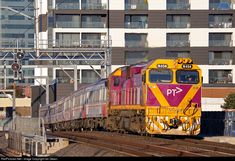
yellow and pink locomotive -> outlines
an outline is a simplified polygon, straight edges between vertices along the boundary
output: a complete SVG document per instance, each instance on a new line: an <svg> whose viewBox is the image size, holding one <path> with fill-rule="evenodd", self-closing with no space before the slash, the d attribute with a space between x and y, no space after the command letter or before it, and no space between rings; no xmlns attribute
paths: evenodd
<svg viewBox="0 0 235 161"><path fill-rule="evenodd" d="M63 99L57 102L52 105L48 105L41 108L40 116L44 117L46 124L50 124L53 130L60 130L67 129L71 130L82 129L93 129L102 128L109 131L124 131L142 134L184 135L196 135L200 133L201 99L202 74L200 69L190 58L180 58L176 59L158 59L145 63L140 63L119 68L110 74L108 78L82 88ZM50 111L54 111L52 114Z"/></svg>

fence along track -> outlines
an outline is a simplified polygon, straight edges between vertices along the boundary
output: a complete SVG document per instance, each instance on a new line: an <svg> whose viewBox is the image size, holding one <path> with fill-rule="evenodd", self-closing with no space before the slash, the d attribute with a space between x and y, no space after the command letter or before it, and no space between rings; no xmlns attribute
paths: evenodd
<svg viewBox="0 0 235 161"><path fill-rule="evenodd" d="M183 150L178 150L176 146L176 148L164 147L163 145L157 146L159 145L153 145L149 143L140 142L136 140L131 140L130 137L124 138L115 137L109 136L101 136L93 134L87 133L67 132L57 132L55 133L48 133L48 134L57 136L64 137L74 140L80 141L85 139L86 141L84 142L94 144L95 142L99 142L100 143L98 146L100 145L109 144L109 149L117 150L117 146L119 147L118 151L121 151L136 156L183 156L181 157L188 156L200 156L200 157L204 156L205 157L210 155L201 154L187 151Z"/></svg>

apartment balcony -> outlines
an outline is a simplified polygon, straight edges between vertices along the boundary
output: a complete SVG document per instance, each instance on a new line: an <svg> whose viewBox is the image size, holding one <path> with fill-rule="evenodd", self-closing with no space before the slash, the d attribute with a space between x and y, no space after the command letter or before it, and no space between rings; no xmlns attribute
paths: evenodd
<svg viewBox="0 0 235 161"><path fill-rule="evenodd" d="M102 22L82 22L82 28L106 28L106 23Z"/></svg>
<svg viewBox="0 0 235 161"><path fill-rule="evenodd" d="M148 5L146 4L141 3L137 3L135 4L125 4L125 10L148 10Z"/></svg>
<svg viewBox="0 0 235 161"><path fill-rule="evenodd" d="M168 3L167 5L167 9L170 10L189 10L190 8L190 4L186 3L185 4L181 3L183 4L179 3Z"/></svg>
<svg viewBox="0 0 235 161"><path fill-rule="evenodd" d="M212 28L232 28L232 22L209 22L209 27Z"/></svg>
<svg viewBox="0 0 235 161"><path fill-rule="evenodd" d="M190 28L190 23L186 22L167 22L167 28Z"/></svg>
<svg viewBox="0 0 235 161"><path fill-rule="evenodd" d="M78 22L61 22L57 21L56 24L56 28L80 28L80 23Z"/></svg>
<svg viewBox="0 0 235 161"><path fill-rule="evenodd" d="M82 40L81 43L81 47L86 48L101 48L105 46L107 44L104 44L101 40L97 40L91 39L93 40Z"/></svg>
<svg viewBox="0 0 235 161"><path fill-rule="evenodd" d="M129 47L140 47L147 48L148 46L148 42L144 42L134 41L126 41L126 45L124 46Z"/></svg>
<svg viewBox="0 0 235 161"><path fill-rule="evenodd" d="M69 40L56 40L54 47L67 48L80 47L80 40L75 41Z"/></svg>
<svg viewBox="0 0 235 161"><path fill-rule="evenodd" d="M231 84L232 82L232 78L228 76L229 77L221 77L217 76L219 77L209 77L209 83L212 84Z"/></svg>
<svg viewBox="0 0 235 161"><path fill-rule="evenodd" d="M85 10L103 10L107 9L107 4L101 3L98 4L94 3L82 3L81 6L82 9Z"/></svg>
<svg viewBox="0 0 235 161"><path fill-rule="evenodd" d="M209 5L209 9L214 10L228 10L233 9L233 5L229 3L225 2L220 2L222 3L210 3Z"/></svg>
<svg viewBox="0 0 235 161"><path fill-rule="evenodd" d="M79 3L57 3L55 9L57 10L61 9L74 10L80 10L80 6Z"/></svg>
<svg viewBox="0 0 235 161"><path fill-rule="evenodd" d="M145 22L125 22L125 28L148 28L148 24Z"/></svg>
<svg viewBox="0 0 235 161"><path fill-rule="evenodd" d="M232 59L212 59L214 60L210 60L209 64L212 65L232 65Z"/></svg>
<svg viewBox="0 0 235 161"><path fill-rule="evenodd" d="M232 41L230 40L209 40L209 46L228 46L228 47L232 46Z"/></svg>
<svg viewBox="0 0 235 161"><path fill-rule="evenodd" d="M190 47L190 41L188 40L179 40L175 41L167 41L167 47Z"/></svg>

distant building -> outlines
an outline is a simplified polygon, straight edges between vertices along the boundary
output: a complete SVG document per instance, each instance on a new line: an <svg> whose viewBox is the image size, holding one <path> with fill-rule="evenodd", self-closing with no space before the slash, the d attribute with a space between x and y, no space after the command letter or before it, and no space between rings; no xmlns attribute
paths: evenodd
<svg viewBox="0 0 235 161"><path fill-rule="evenodd" d="M200 64L203 70L204 84L221 85L230 85L235 82L235 70L234 66L235 56L234 57L235 50L234 46L235 42L234 24L235 26L234 9L235 6L231 0L91 0L71 0L67 1L59 0L49 0L47 1L41 1L39 5L39 18L42 20L39 25L40 31L40 39L45 39L52 42L57 46L64 46L73 48L75 44L80 44L85 40L95 43L100 40L107 38L109 32L112 43L112 61L113 67L145 61L156 58L191 57L194 62ZM82 78L81 82L95 81L95 74L91 74L92 71L87 70L85 66L80 66ZM54 78L58 78L62 84L69 82L68 77L59 69L52 71ZM61 64L66 66L66 62Z"/></svg>
<svg viewBox="0 0 235 161"><path fill-rule="evenodd" d="M31 17L34 18L35 9L34 8L34 0L0 0L0 48L2 49L9 48L13 50L13 49L20 48L34 48L34 20L27 17ZM10 76L14 75L13 74L12 70L8 68L7 71L7 85L13 84L13 80ZM34 69L24 69L24 75L27 76L34 76ZM34 79L28 79L28 78L20 82L21 83L34 84ZM2 68L1 67L0 74L0 85L3 85L4 81ZM24 65L33 64L33 62L30 62L24 59L23 63ZM10 61L6 61L6 65L10 65L14 62ZM0 65L3 65L3 61L0 60ZM19 13L16 12L18 11Z"/></svg>

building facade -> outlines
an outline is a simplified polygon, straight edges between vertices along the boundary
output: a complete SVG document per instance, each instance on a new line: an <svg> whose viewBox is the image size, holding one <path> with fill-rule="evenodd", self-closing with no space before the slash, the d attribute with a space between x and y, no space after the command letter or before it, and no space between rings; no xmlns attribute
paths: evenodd
<svg viewBox="0 0 235 161"><path fill-rule="evenodd" d="M0 48L3 52L5 49L9 51L18 49L27 48L34 48L34 36L35 32L34 27L34 17L35 11L34 4L34 0L0 0ZM6 72L7 82L7 86L13 84L13 72L9 66L14 62L10 60L3 61L5 60L1 59L0 62L0 86L4 85L4 73L3 66L5 63L7 67ZM34 76L34 69L23 69L23 72L26 77ZM27 78L19 82L21 83L34 84L34 79ZM31 65L35 63L29 62L28 60L24 60L22 65ZM1 56L5 55L1 52Z"/></svg>
<svg viewBox="0 0 235 161"><path fill-rule="evenodd" d="M46 1L38 0L39 10L39 19L41 20L39 24L39 39L44 39L54 42L55 45L60 46L72 47L77 44L82 44L82 42L87 41L93 44L100 43L105 39L110 38L112 42L112 69L118 66L131 64L156 58L190 57L203 68L204 84L223 85L230 85L235 82L235 68L234 64L235 58L234 54L235 50L235 32L234 28L235 24L234 9L235 5L233 0L65 0L50 0ZM63 74L59 71L53 70L53 77L63 79ZM88 78L95 77L95 74L90 74L86 71L82 74ZM84 66L88 71L89 67Z"/></svg>

